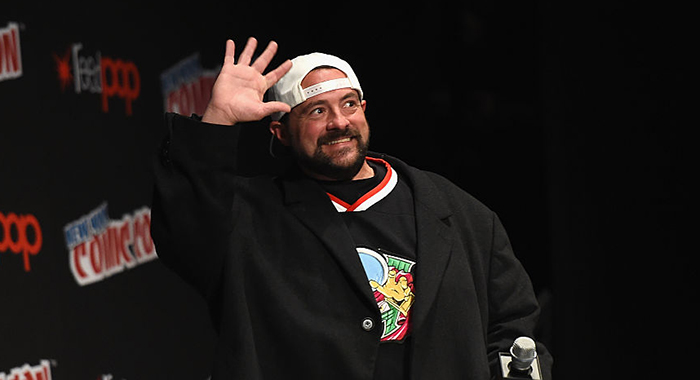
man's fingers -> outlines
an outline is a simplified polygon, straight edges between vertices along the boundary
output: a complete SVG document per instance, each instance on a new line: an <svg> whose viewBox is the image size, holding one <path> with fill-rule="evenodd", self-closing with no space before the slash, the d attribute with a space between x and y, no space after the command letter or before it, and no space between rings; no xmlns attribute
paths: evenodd
<svg viewBox="0 0 700 380"><path fill-rule="evenodd" d="M230 39L226 41L225 55L224 60L224 65L230 64L234 64L235 60L235 45L233 40Z"/></svg>
<svg viewBox="0 0 700 380"><path fill-rule="evenodd" d="M250 37L247 42L238 60L237 64L242 65L249 65L251 61L253 55L257 46L257 41L254 37Z"/></svg>
<svg viewBox="0 0 700 380"><path fill-rule="evenodd" d="M275 41L270 41L266 48L262 53L255 61L251 66L261 73L262 73L269 64L272 59L276 53L278 46Z"/></svg>
<svg viewBox="0 0 700 380"><path fill-rule="evenodd" d="M292 64L291 60L286 60L282 64L272 71L268 73L265 77L267 84L268 88L272 87L278 81L292 68Z"/></svg>
<svg viewBox="0 0 700 380"><path fill-rule="evenodd" d="M263 104L264 110L264 112L266 116L278 112L288 113L291 112L291 108L288 104L281 102L276 101L272 101Z"/></svg>

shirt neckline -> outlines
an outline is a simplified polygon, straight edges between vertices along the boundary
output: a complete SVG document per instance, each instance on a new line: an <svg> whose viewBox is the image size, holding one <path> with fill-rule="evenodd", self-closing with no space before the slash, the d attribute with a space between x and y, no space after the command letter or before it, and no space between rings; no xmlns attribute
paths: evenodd
<svg viewBox="0 0 700 380"><path fill-rule="evenodd" d="M346 202L328 192L327 194L338 212L355 212L364 211L368 209L373 205L385 198L395 187L398 182L398 174L392 168L389 163L382 159L370 157L366 157L366 160L381 164L385 166L387 170L385 176L379 184L359 198L359 199L352 204Z"/></svg>

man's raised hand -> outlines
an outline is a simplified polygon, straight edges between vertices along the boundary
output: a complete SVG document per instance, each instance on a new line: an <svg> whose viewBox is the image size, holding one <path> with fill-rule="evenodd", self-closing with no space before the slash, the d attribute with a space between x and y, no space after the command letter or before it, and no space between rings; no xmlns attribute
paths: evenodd
<svg viewBox="0 0 700 380"><path fill-rule="evenodd" d="M250 37L238 59L235 63L235 43L231 40L227 40L223 66L214 84L211 99L203 115L202 121L215 124L232 125L239 122L256 121L276 112L291 112L290 106L284 103L274 101L268 102L263 102L263 97L266 91L291 69L292 64L290 60L287 60L275 69L263 76L264 71L267 67L277 51L277 44L272 40L259 57L251 64L252 58L257 46L257 39Z"/></svg>

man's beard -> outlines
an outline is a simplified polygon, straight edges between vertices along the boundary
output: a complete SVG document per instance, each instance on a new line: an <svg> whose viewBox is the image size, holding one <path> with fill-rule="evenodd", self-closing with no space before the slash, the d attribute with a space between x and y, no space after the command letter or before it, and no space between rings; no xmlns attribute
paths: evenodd
<svg viewBox="0 0 700 380"><path fill-rule="evenodd" d="M292 150L294 156L301 167L310 172L334 180L351 180L360 170L365 161L369 145L369 133L367 139L363 139L360 133L356 130L348 129L337 132L331 132L318 139L316 148L312 156L308 156L293 149ZM347 137L356 140L358 146L346 147L330 156L321 150L326 143ZM351 161L344 163L337 163L336 158L345 156L352 151L356 152L355 156Z"/></svg>

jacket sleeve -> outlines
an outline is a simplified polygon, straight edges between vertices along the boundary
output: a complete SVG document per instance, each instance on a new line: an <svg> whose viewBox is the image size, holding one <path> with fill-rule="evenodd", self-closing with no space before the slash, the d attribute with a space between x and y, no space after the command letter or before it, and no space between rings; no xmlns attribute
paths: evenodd
<svg viewBox="0 0 700 380"><path fill-rule="evenodd" d="M514 254L505 230L496 214L493 214L492 237L492 249L489 266L489 286L488 290L489 308L489 325L487 334L488 346L488 356L492 374L498 378L500 374L498 352L508 352L514 340L522 335L535 339L534 333L540 310L528 275ZM547 380L551 380L551 370L553 359L546 347L540 342L536 342L538 355L542 372L543 378Z"/></svg>
<svg viewBox="0 0 700 380"><path fill-rule="evenodd" d="M151 233L156 246L156 250L161 261L192 285L206 298L210 297L220 279L222 264L228 245L228 240L232 227L231 209L235 187L237 159L235 154L241 127L213 125L201 122L195 117L190 118L170 113L164 115L167 132L154 163L154 191L152 205Z"/></svg>

